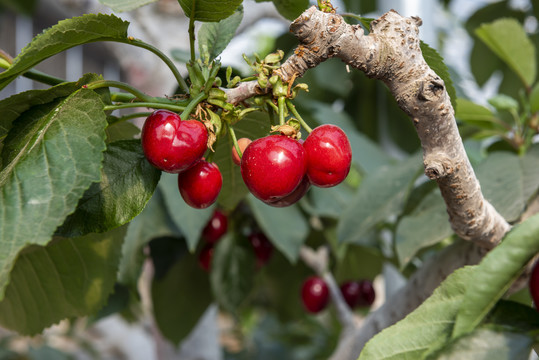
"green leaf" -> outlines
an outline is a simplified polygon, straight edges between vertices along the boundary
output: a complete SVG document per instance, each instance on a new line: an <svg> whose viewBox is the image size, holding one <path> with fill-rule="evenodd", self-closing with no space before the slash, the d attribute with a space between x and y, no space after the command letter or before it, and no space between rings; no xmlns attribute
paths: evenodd
<svg viewBox="0 0 539 360"><path fill-rule="evenodd" d="M82 90L75 93L54 107L47 106L49 111L35 118L23 116L12 129L6 139L2 155L8 154L4 159L4 167L0 172L0 245L4 250L0 263L0 300L3 296L3 290L8 281L9 272L19 251L28 244L44 245L50 240L56 228L63 223L66 216L74 211L79 199L92 182L99 181L101 162L103 158L106 118L103 110L103 104L98 94L90 90Z"/></svg>
<svg viewBox="0 0 539 360"><path fill-rule="evenodd" d="M154 238L165 236L173 236L178 235L179 231L168 214L161 191L157 188L154 194L142 212L130 222L122 250L122 257L119 268L119 282L126 285L136 286L141 270L144 257L143 250L147 243Z"/></svg>
<svg viewBox="0 0 539 360"><path fill-rule="evenodd" d="M127 223L141 212L152 195L160 178L161 172L150 164L146 159L141 146L140 140L124 140L109 144L104 154L103 168L101 170L101 182L92 184L79 201L76 211L68 217L62 226L58 229L57 233L63 236L80 236L92 232L98 233L104 232Z"/></svg>
<svg viewBox="0 0 539 360"><path fill-rule="evenodd" d="M498 94L488 100L489 103L499 111L518 111L519 105L517 101L513 98L507 95L502 94Z"/></svg>
<svg viewBox="0 0 539 360"><path fill-rule="evenodd" d="M0 74L0 90L2 89L15 78L33 67L42 61L54 55L77 45L98 41L125 40L127 37L127 28L129 23L113 15L95 14L87 14L80 17L76 17L60 21L58 24L53 26L34 38L21 52L14 60L13 64L6 70Z"/></svg>
<svg viewBox="0 0 539 360"><path fill-rule="evenodd" d="M433 245L450 236L453 232L450 225L445 204L438 189L430 192L412 212L401 220L397 226L395 244L398 258L402 269L419 250L425 247Z"/></svg>
<svg viewBox="0 0 539 360"><path fill-rule="evenodd" d="M471 331L480 323L501 297L521 273L524 267L539 251L539 215L535 215L524 222L516 226L509 232L501 243L486 256L478 266L474 274L467 283L466 295L455 321L455 327L453 331L453 339Z"/></svg>
<svg viewBox="0 0 539 360"><path fill-rule="evenodd" d="M208 22L216 22L226 18L233 14L243 0L178 0L185 14L188 18L192 18L197 21Z"/></svg>
<svg viewBox="0 0 539 360"><path fill-rule="evenodd" d="M295 20L303 12L309 7L309 0L256 0L256 2L268 1L272 1L278 12L284 17L289 20Z"/></svg>
<svg viewBox="0 0 539 360"><path fill-rule="evenodd" d="M240 167L233 162L231 154L232 144L231 138L227 135L221 137L217 144L215 155L213 160L218 166L223 177L223 187L217 201L221 207L228 210L234 209L240 201L244 199L249 192L242 179ZM268 135L270 129L269 124L269 119L267 113L257 112L253 112L248 114L240 121L233 125L234 130L237 138L249 138L253 140Z"/></svg>
<svg viewBox="0 0 539 360"><path fill-rule="evenodd" d="M423 57L429 66L444 82L446 90L450 98L451 103L454 109L458 106L456 101L457 97L455 89L447 66L444 62L443 58L435 49L431 47L427 44L422 41L421 40L420 45Z"/></svg>
<svg viewBox="0 0 539 360"><path fill-rule="evenodd" d="M307 221L303 216L297 205L281 208L275 208L268 205L257 199L252 195L248 195L247 200L257 223L271 241L273 245L283 253L287 257L289 261L294 262L298 259L299 249L306 239L309 231L309 227Z"/></svg>
<svg viewBox="0 0 539 360"><path fill-rule="evenodd" d="M502 18L491 23L481 25L475 32L478 37L501 59L516 73L525 85L531 86L535 80L536 76L536 62L535 54L536 50L533 44L527 36L522 26L516 19L508 18Z"/></svg>
<svg viewBox="0 0 539 360"><path fill-rule="evenodd" d="M248 243L241 244L233 238L230 234L217 242L212 259L210 280L213 293L219 304L226 310L233 313L237 312L238 308L245 302L254 285L255 263L255 259L252 248L247 248Z"/></svg>
<svg viewBox="0 0 539 360"><path fill-rule="evenodd" d="M447 344L436 353L426 358L430 360L459 360L463 359L486 360L529 360L532 348L533 340L529 335L510 332L503 332L492 329L484 328L480 328L473 332L457 339Z"/></svg>
<svg viewBox="0 0 539 360"><path fill-rule="evenodd" d="M5 291L5 296L0 305L0 323L5 327L26 335L33 335L67 317L83 316L95 313L104 305L113 289L120 257L122 243L126 230L124 226L103 234L92 234L75 239L57 238L46 246L31 246L22 251L11 272L11 280Z"/></svg>
<svg viewBox="0 0 539 360"><path fill-rule="evenodd" d="M198 32L198 37L199 53L204 54L208 53L210 61L220 55L232 39L243 18L243 8L240 6L232 15L215 23L203 23Z"/></svg>
<svg viewBox="0 0 539 360"><path fill-rule="evenodd" d="M467 284L475 272L475 267L464 267L451 274L433 293L430 297L404 319L385 329L371 339L365 346L360 355L359 360L397 359L402 360L413 360L420 359L429 349L450 339L455 317L463 302Z"/></svg>
<svg viewBox="0 0 539 360"><path fill-rule="evenodd" d="M214 212L214 205L204 209L195 209L186 204L179 193L177 181L177 174L163 173L159 186L164 196L164 201L168 210L169 215L185 237L190 251L193 252L197 245L202 231Z"/></svg>
<svg viewBox="0 0 539 360"><path fill-rule="evenodd" d="M512 301L500 300L489 314L487 318L485 319L487 324L509 331L522 332L530 332L539 329L539 312L535 309L527 305L526 305Z"/></svg>
<svg viewBox="0 0 539 360"><path fill-rule="evenodd" d="M113 11L118 12L130 11L154 2L158 0L98 0L104 5L110 7Z"/></svg>
<svg viewBox="0 0 539 360"><path fill-rule="evenodd" d="M533 114L534 113L539 111L539 83L537 83L533 88L533 89L530 95L530 110Z"/></svg>
<svg viewBox="0 0 539 360"><path fill-rule="evenodd" d="M419 174L422 163L418 154L397 165L383 167L364 178L358 190L345 209L338 225L337 231L339 242L364 244L365 238L379 223L387 220L390 216L399 214L415 180Z"/></svg>
<svg viewBox="0 0 539 360"><path fill-rule="evenodd" d="M131 140L141 133L140 128L130 122L122 121L123 122L116 123L108 126L106 130L107 138L107 143L110 143L121 140Z"/></svg>
<svg viewBox="0 0 539 360"><path fill-rule="evenodd" d="M346 183L342 183L337 186L329 188L320 188L313 185L308 192L308 196L299 204L311 215L325 217L335 218L335 219L339 218L349 202L350 198L354 196L355 191L349 187Z"/></svg>
<svg viewBox="0 0 539 360"><path fill-rule="evenodd" d="M491 110L483 106L474 103L466 99L462 98L457 98L457 108L455 116L458 120L462 121L467 124L473 125L479 127L483 129L488 129L497 128L501 131L505 132L506 130L502 125L498 123L494 115Z"/></svg>
<svg viewBox="0 0 539 360"><path fill-rule="evenodd" d="M35 106L43 105L68 96L77 90L83 85L98 78L94 75L88 74L76 82L72 82L60 84L44 90L31 90L16 94L0 101L0 112L2 116L0 119L0 139L6 136L11 127L13 122L26 111Z"/></svg>
<svg viewBox="0 0 539 360"><path fill-rule="evenodd" d="M212 299L208 275L200 268L194 255L184 255L168 272L162 279L153 279L151 290L153 309L156 323L163 336L175 344L177 344L188 335L211 303Z"/></svg>

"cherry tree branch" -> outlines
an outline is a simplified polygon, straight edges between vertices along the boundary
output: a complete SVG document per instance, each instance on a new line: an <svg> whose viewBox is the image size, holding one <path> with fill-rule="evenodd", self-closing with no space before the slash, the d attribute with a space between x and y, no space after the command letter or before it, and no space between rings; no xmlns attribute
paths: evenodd
<svg viewBox="0 0 539 360"><path fill-rule="evenodd" d="M346 64L362 71L369 77L382 80L388 87L401 109L411 117L422 145L425 173L429 178L436 181L444 199L452 228L459 237L470 241L455 244L436 255L424 264L409 280L406 286L380 308L367 317L361 329L351 332L344 332L332 359L356 359L365 343L379 331L401 319L425 300L439 284L454 270L465 265L478 263L487 251L497 245L510 226L505 220L483 196L479 183L468 159L455 120L454 111L443 81L425 62L420 49L419 30L421 19L401 17L396 11L390 11L371 23L371 32L367 35L360 26L347 24L340 15L318 11L315 7L311 7L291 24L290 29L300 42L293 55L275 72L286 82L301 76L309 69L332 57L340 58ZM227 94L234 99L234 90Z"/></svg>

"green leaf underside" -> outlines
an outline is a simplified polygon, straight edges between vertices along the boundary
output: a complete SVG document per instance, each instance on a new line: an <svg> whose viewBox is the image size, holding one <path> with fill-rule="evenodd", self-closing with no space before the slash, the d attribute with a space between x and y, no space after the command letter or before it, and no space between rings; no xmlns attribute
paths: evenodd
<svg viewBox="0 0 539 360"><path fill-rule="evenodd" d="M211 285L214 296L224 309L233 313L237 311L247 298L254 285L255 264L252 249L240 245L234 240L233 236L227 236L219 241L216 247L212 258L210 280Z"/></svg>
<svg viewBox="0 0 539 360"><path fill-rule="evenodd" d="M370 340L363 349L359 358L361 360L365 359L372 360L384 359L415 360L420 359L433 346L446 342L450 337L455 317L462 304L466 288L464 284L468 283L475 271L475 267L464 267L451 274L433 293L430 297L421 304L418 308L396 324L384 330Z"/></svg>
<svg viewBox="0 0 539 360"><path fill-rule="evenodd" d="M412 213L402 219L399 223L396 232L396 248L401 268L405 266L418 251L423 248L437 243L454 233L453 232L449 223L445 204L438 189L429 193L414 210Z"/></svg>
<svg viewBox="0 0 539 360"><path fill-rule="evenodd" d="M423 57L429 66L444 82L446 90L450 98L451 103L454 109L456 108L457 104L456 100L457 98L456 91L453 84L448 68L444 61L443 57L434 49L427 44L421 41L420 46L422 53Z"/></svg>
<svg viewBox="0 0 539 360"><path fill-rule="evenodd" d="M289 20L293 20L297 18L304 11L308 8L309 4L309 0L256 0L257 2L268 1L272 1L278 12L284 17Z"/></svg>
<svg viewBox="0 0 539 360"><path fill-rule="evenodd" d="M0 101L0 113L2 116L0 119L0 139L6 135L11 128L13 122L24 112L35 106L47 104L60 98L63 98L68 96L80 88L84 84L96 79L94 75L88 74L76 82L72 82L60 84L44 90L31 90L16 94Z"/></svg>
<svg viewBox="0 0 539 360"><path fill-rule="evenodd" d="M192 255L184 255L168 272L164 277L158 280L154 279L152 283L151 294L154 314L157 325L164 337L177 344L188 335L211 303L212 299L208 275L198 266L196 257Z"/></svg>
<svg viewBox="0 0 539 360"><path fill-rule="evenodd" d="M102 102L98 94L90 90L82 90L73 94L46 113L34 119L22 119L8 134L2 155L9 150L17 155L8 157L9 162L5 162L0 177L0 245L4 251L0 257L0 300L3 296L3 291L8 281L9 273L17 253L28 244L44 245L49 241L56 228L62 223L67 215L73 212L79 199L92 182L99 181L101 163L105 146L105 128L107 124Z"/></svg>
<svg viewBox="0 0 539 360"><path fill-rule="evenodd" d="M99 2L106 6L110 7L113 11L118 12L124 12L133 10L143 6L158 1L156 0L99 0Z"/></svg>
<svg viewBox="0 0 539 360"><path fill-rule="evenodd" d="M164 201L170 217L185 237L190 251L194 251L199 241L202 230L205 226L212 215L215 207L211 206L205 209L196 209L186 204L182 198L178 189L178 174L163 173L160 182L159 186L164 196Z"/></svg>
<svg viewBox="0 0 539 360"><path fill-rule="evenodd" d="M219 56L230 42L234 36L236 31L240 24L243 17L243 10L240 6L237 11L227 18L215 23L203 23L198 33L199 54L209 53L209 59L212 60Z"/></svg>
<svg viewBox="0 0 539 360"><path fill-rule="evenodd" d="M516 19L507 18L503 18L490 23L481 25L475 32L478 37L501 59L513 70L526 85L531 86L535 80L536 76L536 71L535 48L533 44L527 36L522 26Z"/></svg>
<svg viewBox="0 0 539 360"><path fill-rule="evenodd" d="M167 212L162 193L158 187L142 212L130 222L127 232L122 250L122 257L119 268L118 275L119 282L125 285L135 288L140 274L142 265L144 258L143 249L149 241L155 238L165 236L177 236L179 231L175 225Z"/></svg>
<svg viewBox="0 0 539 360"><path fill-rule="evenodd" d="M457 337L473 330L483 319L520 274L525 264L529 262L535 254L539 253L539 215L535 215L524 222L516 226L509 232L501 243L485 257L468 283L465 299L455 321L455 326L452 337Z"/></svg>
<svg viewBox="0 0 539 360"><path fill-rule="evenodd" d="M379 223L400 212L413 183L419 174L421 165L420 153L397 165L383 167L365 177L354 197L350 201L338 225L338 236L339 242L347 242L361 244L365 240L365 236L375 228Z"/></svg>
<svg viewBox="0 0 539 360"><path fill-rule="evenodd" d="M257 223L270 240L274 246L286 256L289 261L294 262L298 259L299 249L307 237L309 230L309 226L306 220L297 205L293 205L288 207L278 208L272 207L255 198L253 195L248 195L247 200Z"/></svg>
<svg viewBox="0 0 539 360"><path fill-rule="evenodd" d="M108 144L107 149L104 154L104 158L100 182L92 184L79 201L76 211L68 217L57 233L66 236L80 236L92 232L101 233L127 223L140 213L152 195L160 178L161 172L150 164L145 157L139 140L125 140Z"/></svg>
<svg viewBox="0 0 539 360"><path fill-rule="evenodd" d="M97 14L88 14L64 20L53 26L34 38L21 52L14 60L13 64L6 70L0 74L0 90L2 89L16 77L30 69L40 62L56 54L75 46L87 43L99 41L124 40L127 38L127 28L129 23L113 15Z"/></svg>
<svg viewBox="0 0 539 360"><path fill-rule="evenodd" d="M186 16L189 18L193 17L195 21L210 22L216 22L226 18L233 14L243 0L178 0Z"/></svg>
<svg viewBox="0 0 539 360"><path fill-rule="evenodd" d="M83 316L95 313L105 304L114 286L119 261L121 254L121 248L126 229L122 227L103 234L92 234L75 239L57 238L46 246L32 246L24 250L18 258L11 273L11 281L5 290L5 296L0 305L0 323L5 327L26 335L33 335L67 317Z"/></svg>

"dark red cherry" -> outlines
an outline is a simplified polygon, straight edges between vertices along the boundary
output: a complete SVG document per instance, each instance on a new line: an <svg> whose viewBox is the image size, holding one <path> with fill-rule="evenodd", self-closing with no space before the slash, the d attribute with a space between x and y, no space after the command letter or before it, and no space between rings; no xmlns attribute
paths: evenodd
<svg viewBox="0 0 539 360"><path fill-rule="evenodd" d="M227 231L228 227L228 221L227 217L223 212L219 210L215 210L212 216L204 228L202 232L202 236L204 240L210 243L214 243L218 241Z"/></svg>
<svg viewBox="0 0 539 360"><path fill-rule="evenodd" d="M206 128L201 122L194 120L181 121L179 114L166 110L156 110L147 118L143 126L141 136L142 147L147 160L154 166L163 171L173 173L178 173L188 168L202 157L207 148L208 133Z"/></svg>
<svg viewBox="0 0 539 360"><path fill-rule="evenodd" d="M307 278L302 287L301 293L301 297L306 310L312 313L317 313L323 310L327 305L329 301L329 289L327 285L324 280L320 277L316 276L312 276Z"/></svg>
<svg viewBox="0 0 539 360"><path fill-rule="evenodd" d="M358 303L358 306L363 306L367 307L372 305L374 303L375 297L375 290L374 290L372 282L369 280L363 280L359 282L360 292L361 290L361 296Z"/></svg>
<svg viewBox="0 0 539 360"><path fill-rule="evenodd" d="M349 141L343 130L334 125L326 124L315 128L307 137L303 145L305 150L307 162L307 175L312 184L321 187L330 187L335 186L342 182L348 174L351 166L352 151Z"/></svg>
<svg viewBox="0 0 539 360"><path fill-rule="evenodd" d="M271 257L273 253L273 246L266 236L260 232L256 232L249 235L248 239L252 246L254 250L257 261L258 266L264 265L268 262Z"/></svg>
<svg viewBox="0 0 539 360"><path fill-rule="evenodd" d="M359 303L362 294L361 292L361 288L358 282L354 281L348 281L339 286L344 299L350 308L355 308Z"/></svg>
<svg viewBox="0 0 539 360"><path fill-rule="evenodd" d="M529 288L531 296L535 305L536 309L539 308L539 261L537 261L532 270L532 272L529 281Z"/></svg>
<svg viewBox="0 0 539 360"><path fill-rule="evenodd" d="M286 196L277 200L265 202L267 204L274 207L284 207L291 206L302 198L307 192L310 188L311 185L306 175L304 178L293 192Z"/></svg>
<svg viewBox="0 0 539 360"><path fill-rule="evenodd" d="M215 202L218 196L222 186L222 175L217 165L200 159L197 163L188 169L178 174L178 186L182 197L187 204L194 208L201 209L206 208Z"/></svg>
<svg viewBox="0 0 539 360"><path fill-rule="evenodd" d="M211 266L211 261L213 256L214 248L213 244L206 244L202 249L200 253L199 254L199 259L198 257L200 267L205 271L209 271Z"/></svg>

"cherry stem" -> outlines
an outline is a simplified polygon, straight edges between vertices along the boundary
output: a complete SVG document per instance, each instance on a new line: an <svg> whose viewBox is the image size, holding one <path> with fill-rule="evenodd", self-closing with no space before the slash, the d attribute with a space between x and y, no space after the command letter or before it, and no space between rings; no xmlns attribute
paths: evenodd
<svg viewBox="0 0 539 360"><path fill-rule="evenodd" d="M134 103L129 103L114 105L108 105L104 107L104 111L116 110L130 108L143 107L148 108L159 109L163 109L170 110L176 112L181 112L185 110L185 106L176 105L170 104L165 104L157 102L132 102Z"/></svg>
<svg viewBox="0 0 539 360"><path fill-rule="evenodd" d="M236 135L234 130L231 126L227 129L229 130L229 134L233 143L233 145L237 152L240 159L241 161L242 155L243 155L238 143Z"/></svg>
<svg viewBox="0 0 539 360"><path fill-rule="evenodd" d="M195 22L194 17L195 7L193 2L192 10L190 16L189 26L188 29L190 45L190 54L191 62L194 63L196 58L194 45L195 47Z"/></svg>
<svg viewBox="0 0 539 360"><path fill-rule="evenodd" d="M285 108L285 100L286 100L284 96L280 96L278 99L278 105L279 123L280 125L284 125L285 123L285 118L284 114Z"/></svg>
<svg viewBox="0 0 539 360"><path fill-rule="evenodd" d="M312 131L312 128L305 122L296 109L294 104L288 99L286 99L286 104L288 108L300 123L303 128L309 133L313 132Z"/></svg>
<svg viewBox="0 0 539 360"><path fill-rule="evenodd" d="M183 120L187 119L193 110L200 102L204 100L207 96L204 92L201 92L186 105L185 108L179 117Z"/></svg>
<svg viewBox="0 0 539 360"><path fill-rule="evenodd" d="M153 102L154 98L144 93L128 84L122 82L109 80L99 80L88 84L84 86L89 89L94 89L108 87L112 87L124 90L132 94L137 98L145 102Z"/></svg>

